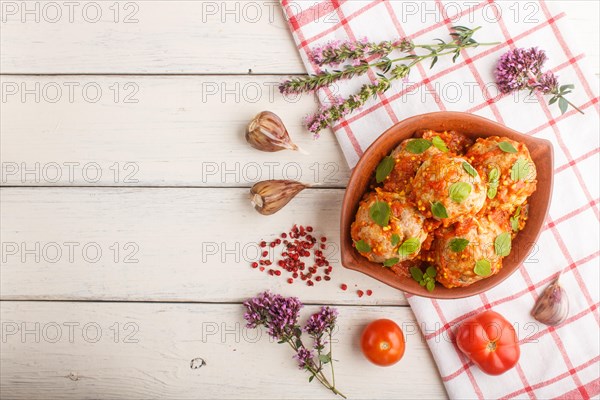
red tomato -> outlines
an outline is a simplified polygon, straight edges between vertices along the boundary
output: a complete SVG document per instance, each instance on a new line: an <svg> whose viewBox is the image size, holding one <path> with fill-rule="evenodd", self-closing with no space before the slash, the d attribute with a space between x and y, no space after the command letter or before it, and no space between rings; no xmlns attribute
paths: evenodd
<svg viewBox="0 0 600 400"><path fill-rule="evenodd" d="M377 365L382 366L389 366L398 362L403 356L405 349L405 342L402 329L393 321L388 319L379 319L369 323L362 333L361 344L362 351L368 360Z"/></svg>
<svg viewBox="0 0 600 400"><path fill-rule="evenodd" d="M491 375L498 375L502 374L513 367L518 362L520 355L520 350L516 333L510 322L506 320L503 316L493 311L489 310L472 317L466 320L459 328L456 335L456 342L460 350L468 357L484 372Z"/></svg>

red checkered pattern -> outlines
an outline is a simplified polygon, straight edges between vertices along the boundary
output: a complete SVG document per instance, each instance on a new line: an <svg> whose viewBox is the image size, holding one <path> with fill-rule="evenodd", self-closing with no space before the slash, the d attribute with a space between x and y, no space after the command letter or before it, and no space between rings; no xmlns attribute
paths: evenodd
<svg viewBox="0 0 600 400"><path fill-rule="evenodd" d="M550 213L539 240L520 269L501 285L481 295L454 301L431 300L409 295L409 300L432 352L449 395L453 398L596 398L600 397L599 232L599 100L587 77L592 77L583 64L584 56L574 48L558 2L530 1L474 2L410 1L304 1L282 0L282 6L300 53L309 73L320 71L308 58L311 47L338 39L358 39L366 36L375 41L407 36L419 43L429 43L435 38L448 38L451 25L483 26L475 35L479 42L501 42L494 46L469 49L454 64L448 59L440 59L432 70L423 65L411 72L410 82L396 82L390 90L338 123L333 130L351 167L378 135L396 122L414 115L433 111L452 110L478 114L523 132L550 140L555 148L555 185ZM576 88L569 98L587 114L582 115L571 109L563 115L542 96L500 95L493 83L493 70L500 55L513 47L542 47L549 55L548 67L558 75L561 83L574 83ZM454 344L455 327L467 318L486 309L495 309L514 323L521 342L522 355L517 367L498 377L488 377L464 357ZM571 300L569 319L559 327L548 327L532 319L529 313L538 295L559 273ZM373 78L376 70L354 82L342 82L334 88L320 91L318 95L322 104L327 105L333 95L348 95Z"/></svg>

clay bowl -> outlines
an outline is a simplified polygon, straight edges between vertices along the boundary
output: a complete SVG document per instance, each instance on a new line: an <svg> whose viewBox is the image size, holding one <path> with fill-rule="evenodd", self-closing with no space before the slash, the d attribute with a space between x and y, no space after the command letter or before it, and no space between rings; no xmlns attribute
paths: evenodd
<svg viewBox="0 0 600 400"><path fill-rule="evenodd" d="M386 131L365 151L352 173L343 199L341 218L341 259L344 267L361 272L402 291L425 297L443 299L452 299L468 297L487 291L500 283L516 271L533 247L540 233L548 212L553 184L553 148L549 141L524 135L502 125L479 116L457 112L436 112L408 118L396 124ZM372 263L358 253L353 246L350 231L360 200L369 187L375 170L380 161L392 151L402 140L412 137L416 131L421 129L429 129L438 131L455 130L474 138L492 136L504 136L523 143L527 146L537 169L537 190L529 199L529 218L525 227L512 242L512 251L503 261L503 267L498 274L475 283L470 286L448 289L437 283L434 292L429 292L410 277L400 277L380 264Z"/></svg>

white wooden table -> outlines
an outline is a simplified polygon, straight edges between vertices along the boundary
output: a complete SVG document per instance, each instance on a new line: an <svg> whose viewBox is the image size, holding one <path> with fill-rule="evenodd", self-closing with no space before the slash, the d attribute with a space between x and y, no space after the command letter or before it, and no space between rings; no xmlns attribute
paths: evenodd
<svg viewBox="0 0 600 400"><path fill-rule="evenodd" d="M249 267L257 241L287 229L295 223L312 225L337 244L339 209L349 171L331 134L314 142L301 126L301 117L316 106L311 96L285 102L275 88L283 76L305 73L276 2L147 1L41 2L2 1L1 44L2 100L1 104L2 222L1 311L2 328L0 384L2 398L244 398L329 398L329 393L296 369L289 350L243 327L241 301L266 289L299 297L312 310L321 304L336 305L341 312L336 347L338 387L353 398L441 398L447 396L430 354L403 294L340 266L337 248L330 254L334 264L333 281L311 287L270 277ZM383 317L395 319L405 331L408 346L403 360L391 369L371 366L357 348L361 329L368 321ZM264 153L251 149L243 139L243 129L253 114L268 109L283 117L296 142L311 153L305 156L290 152ZM287 177L314 184L279 214L265 218L254 211L247 200L248 187L258 180ZM595 0L562 2L597 73L598 69L598 4ZM372 297L357 298L354 285L375 291ZM192 359L206 360L202 368L189 368ZM341 282L350 284L347 292L338 289Z"/></svg>

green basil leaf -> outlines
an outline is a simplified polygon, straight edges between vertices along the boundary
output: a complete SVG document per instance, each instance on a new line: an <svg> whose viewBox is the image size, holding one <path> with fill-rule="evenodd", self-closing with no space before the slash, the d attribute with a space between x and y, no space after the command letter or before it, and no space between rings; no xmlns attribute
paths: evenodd
<svg viewBox="0 0 600 400"><path fill-rule="evenodd" d="M521 210L521 206L518 206L514 214L510 218L511 227L514 232L518 232L519 228L519 222Z"/></svg>
<svg viewBox="0 0 600 400"><path fill-rule="evenodd" d="M455 202L460 203L464 201L468 197L471 192L472 188L470 184L465 182L456 182L450 186L449 191L449 195L451 199Z"/></svg>
<svg viewBox="0 0 600 400"><path fill-rule="evenodd" d="M367 253L371 251L371 246L362 240L358 240L360 241L355 242L355 246L358 251L362 253Z"/></svg>
<svg viewBox="0 0 600 400"><path fill-rule="evenodd" d="M489 261L485 259L480 259L482 260L479 260L475 263L474 272L477 275L485 277L490 275L491 273L491 265Z"/></svg>
<svg viewBox="0 0 600 400"><path fill-rule="evenodd" d="M428 280L426 284L426 289L430 292L432 292L435 288L435 281L431 280Z"/></svg>
<svg viewBox="0 0 600 400"><path fill-rule="evenodd" d="M376 179L377 183L383 182L389 175L393 169L395 165L395 161L393 157L387 156L380 162L376 170Z"/></svg>
<svg viewBox="0 0 600 400"><path fill-rule="evenodd" d="M464 250L468 245L470 243L469 240L462 238L453 238L449 243L449 248L454 252L460 252Z"/></svg>
<svg viewBox="0 0 600 400"><path fill-rule="evenodd" d="M509 255L511 250L511 234L507 232L503 232L495 238L494 245L495 253L499 256L505 257Z"/></svg>
<svg viewBox="0 0 600 400"><path fill-rule="evenodd" d="M404 258L405 258L419 251L420 249L421 244L419 239L417 238L409 238L403 242L398 251L399 255Z"/></svg>
<svg viewBox="0 0 600 400"><path fill-rule="evenodd" d="M423 279L423 274L420 268L416 267L411 267L410 270L411 275L414 280L418 282L421 282Z"/></svg>
<svg viewBox="0 0 600 400"><path fill-rule="evenodd" d="M395 233L391 237L391 244L393 247L397 246L400 242L401 239L399 235Z"/></svg>
<svg viewBox="0 0 600 400"><path fill-rule="evenodd" d="M487 193L487 197L490 199L494 199L497 194L497 190L498 184L496 183L495 184L491 184L488 186Z"/></svg>
<svg viewBox="0 0 600 400"><path fill-rule="evenodd" d="M478 174L476 170L467 162L463 162L462 165L463 169L470 175L474 177L476 177Z"/></svg>
<svg viewBox="0 0 600 400"><path fill-rule="evenodd" d="M370 216L372 220L380 226L383 227L387 226L389 223L391 209L388 203L383 201L376 201L370 208Z"/></svg>
<svg viewBox="0 0 600 400"><path fill-rule="evenodd" d="M437 201L438 202L432 202L431 205L431 211L434 216L441 219L444 218L448 218L447 210L441 202Z"/></svg>
<svg viewBox="0 0 600 400"><path fill-rule="evenodd" d="M431 148L432 143L428 140L419 138L420 139L413 139L408 142L406 146L406 150L411 153L416 154L421 154L426 151L430 146Z"/></svg>
<svg viewBox="0 0 600 400"><path fill-rule="evenodd" d="M496 198L495 197L497 193L497 189L499 185L500 171L497 167L493 167L488 173L488 182L487 197L490 199Z"/></svg>
<svg viewBox="0 0 600 400"><path fill-rule="evenodd" d="M383 262L383 265L386 267L390 267L397 264L400 261L398 257L394 258L388 259Z"/></svg>
<svg viewBox="0 0 600 400"><path fill-rule="evenodd" d="M511 227L514 232L518 232L519 228L519 218L517 217L511 217L510 219Z"/></svg>
<svg viewBox="0 0 600 400"><path fill-rule="evenodd" d="M498 168L496 167L494 167L489 171L488 176L488 181L491 182L498 182L500 177L500 172Z"/></svg>
<svg viewBox="0 0 600 400"><path fill-rule="evenodd" d="M523 158L518 158L511 168L511 179L514 181L524 180L529 174L530 170L530 166L527 160Z"/></svg>
<svg viewBox="0 0 600 400"><path fill-rule="evenodd" d="M438 136L436 136L432 138L432 144L438 149L443 152L448 152L449 150L446 145L444 141Z"/></svg>
<svg viewBox="0 0 600 400"><path fill-rule="evenodd" d="M513 216L518 217L520 216L521 212L521 206L518 206Z"/></svg>
<svg viewBox="0 0 600 400"><path fill-rule="evenodd" d="M435 277L437 272L435 267L431 266L429 266L426 270L426 275L430 277L430 278L434 278Z"/></svg>
<svg viewBox="0 0 600 400"><path fill-rule="evenodd" d="M511 143L507 142L500 142L499 144L498 142L498 146L503 152L510 153L517 153L517 150Z"/></svg>

